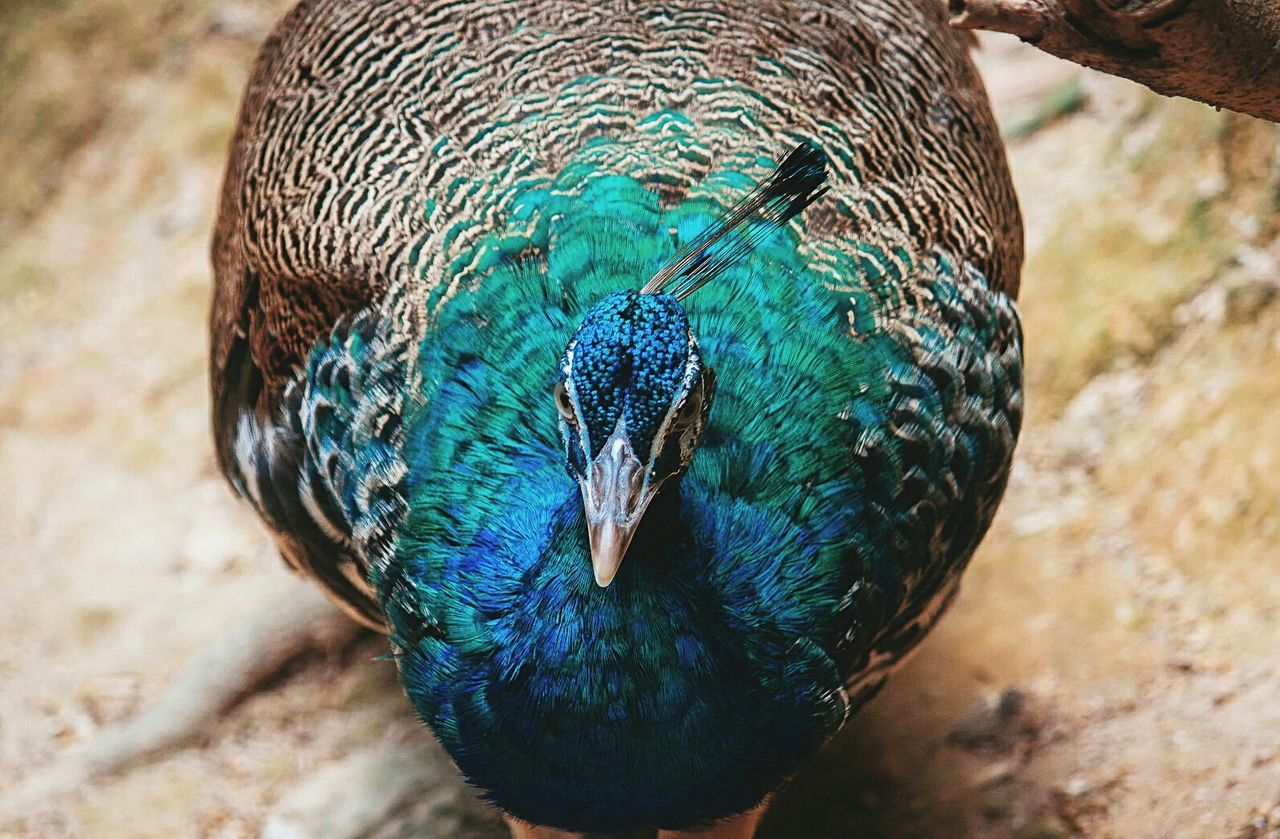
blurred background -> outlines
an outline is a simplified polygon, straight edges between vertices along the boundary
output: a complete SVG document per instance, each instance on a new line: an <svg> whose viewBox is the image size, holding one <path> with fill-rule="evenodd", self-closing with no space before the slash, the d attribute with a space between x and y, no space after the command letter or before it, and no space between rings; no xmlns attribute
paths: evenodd
<svg viewBox="0 0 1280 839"><path fill-rule="evenodd" d="M1009 37L984 37L977 54L1005 136L1026 223L1029 258L1022 280L1029 414L1007 498L949 616L884 691L777 802L762 836L1280 837L1280 127L1149 91L1045 56ZM287 833L281 812L319 789L339 794L351 756L426 738L413 722L379 638L302 659L181 748L40 807L4 812L4 791L155 701L186 664L266 603L300 585L282 567L260 526L232 497L215 470L207 428L205 318L210 286L207 247L226 145L255 50L288 4L282 0L0 0L0 474L6 484L0 516L0 835L139 837L342 834L321 819ZM501 828L456 781L444 780L370 827L375 836L502 836Z"/></svg>

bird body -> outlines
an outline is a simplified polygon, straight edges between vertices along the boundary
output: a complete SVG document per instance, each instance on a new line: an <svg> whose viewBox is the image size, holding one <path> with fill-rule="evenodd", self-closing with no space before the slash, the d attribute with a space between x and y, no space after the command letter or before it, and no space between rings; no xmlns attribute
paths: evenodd
<svg viewBox="0 0 1280 839"><path fill-rule="evenodd" d="M581 831L700 825L751 809L788 777L870 697L943 611L1003 492L1021 415L1021 346L1013 300L1021 258L1021 226L995 129L969 59L929 0L850 3L430 3L318 0L295 7L268 42L250 83L231 156L214 245L212 380L215 436L222 470L267 522L288 562L320 583L357 618L389 633L406 694L471 782L506 811L528 822ZM765 177L787 171L795 144L825 159L827 195L810 189L771 224L754 217L731 229L725 215ZM718 224L731 235L716 245L702 241Z"/></svg>

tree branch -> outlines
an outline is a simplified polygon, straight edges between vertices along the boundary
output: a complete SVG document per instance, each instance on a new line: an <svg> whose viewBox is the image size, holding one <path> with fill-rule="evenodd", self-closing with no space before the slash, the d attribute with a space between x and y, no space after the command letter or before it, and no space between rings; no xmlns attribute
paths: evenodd
<svg viewBox="0 0 1280 839"><path fill-rule="evenodd" d="M982 29L1013 34L1047 52L1098 70L1137 81L1160 93L1186 97L1280 123L1280 4L1272 0L948 0L952 26L962 29Z"/></svg>

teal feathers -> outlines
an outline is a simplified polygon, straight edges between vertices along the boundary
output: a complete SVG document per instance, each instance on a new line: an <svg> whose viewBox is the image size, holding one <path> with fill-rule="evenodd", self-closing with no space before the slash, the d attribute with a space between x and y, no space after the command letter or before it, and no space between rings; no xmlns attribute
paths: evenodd
<svg viewBox="0 0 1280 839"><path fill-rule="evenodd" d="M970 67L931 4L889 0L844 6L730 3L712 8L491 3L463 10L404 2L349 15L350 6L318 0L288 20L257 73L233 155L215 252L220 281L214 309L214 405L223 470L273 529L285 559L324 586L362 621L388 632L406 694L471 782L500 807L531 822L578 830L691 826L747 810L780 785L870 697L943 612L1003 493L1021 417L1021 338L1014 304L1021 232L995 134ZM625 468L610 488L652 489L621 562L601 576L590 485L610 451Z"/></svg>
<svg viewBox="0 0 1280 839"><path fill-rule="evenodd" d="M928 290L956 316L945 332L929 328L916 349L891 332L850 337L850 299L826 288L800 250L802 230L779 228L687 300L689 323L720 382L705 439L685 478L650 510L613 588L594 586L580 500L566 468L552 399L564 344L594 303L650 274L725 212L710 199L661 208L658 196L631 178L601 177L546 196L544 238L520 246L531 257L499 266L489 281L457 294L438 310L415 364L419 386L402 407L394 467L383 466L389 446L362 394L377 375L404 376L393 354L379 367L370 355L379 335L344 334L313 354L305 386L313 471L337 470L328 483L356 533L371 516L353 475L403 476L389 499L396 523L395 554L371 565L371 584L386 613L409 697L467 774L500 803L535 821L582 829L616 829L633 823L688 824L748 808L791 772L879 685L868 662L912 645L946 597L999 497L1013 437L986 427L990 414L1010 408L1019 372L1013 355L1003 363L972 351L1012 325L998 299L960 293L950 262L937 256ZM916 433L895 441L885 430L903 414ZM946 504L958 522L936 529ZM389 395L410 388L403 382L378 386Z"/></svg>
<svg viewBox="0 0 1280 839"><path fill-rule="evenodd" d="M846 581L839 538L810 543L807 532L830 487L815 487L806 511L790 511L795 483L839 480L851 439L838 416L846 395L845 376L864 365L835 317L838 301L805 273L794 230L781 231L688 300L692 327L722 382L706 440L674 497L649 510L618 578L608 590L594 586L577 488L565 473L550 396L564 342L594 302L619 289L631 288L676 252L670 228L696 233L719 219L722 208L696 202L661 211L656 196L635 181L609 178L564 198L578 209L550 223L548 264L514 264L444 307L421 376L441 385L425 395L420 415L407 416L408 514L391 576L380 580L410 695L469 776L509 807L538 822L602 830L655 820L675 827L752 806L844 719L840 674L814 634L829 635ZM833 427L811 426L803 434L833 434L832 446L793 445L795 417L812 406ZM434 614L440 621L439 637L408 638ZM825 323L828 339L815 343L795 326ZM794 400L789 410L758 416L781 392ZM803 654L790 648L798 638L811 638ZM804 678L787 679L786 661Z"/></svg>

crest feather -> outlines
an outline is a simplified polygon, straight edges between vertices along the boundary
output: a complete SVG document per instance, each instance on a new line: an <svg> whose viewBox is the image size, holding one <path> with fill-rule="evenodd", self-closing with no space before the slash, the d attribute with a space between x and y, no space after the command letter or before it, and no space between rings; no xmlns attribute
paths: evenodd
<svg viewBox="0 0 1280 839"><path fill-rule="evenodd" d="M791 151L771 174L729 210L721 220L704 231L684 248L641 289L642 294L666 293L683 300L744 256L757 244L788 222L826 192L826 156L809 142L802 142Z"/></svg>

